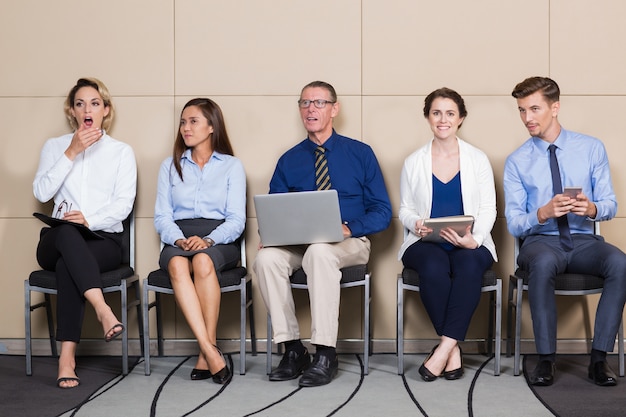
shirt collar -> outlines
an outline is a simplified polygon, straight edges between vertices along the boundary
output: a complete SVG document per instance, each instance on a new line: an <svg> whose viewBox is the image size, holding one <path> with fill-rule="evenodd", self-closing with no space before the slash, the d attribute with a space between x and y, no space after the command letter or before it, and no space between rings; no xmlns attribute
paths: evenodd
<svg viewBox="0 0 626 417"><path fill-rule="evenodd" d="M191 154L192 149L191 148L187 148L184 152L181 157L181 159L186 159L193 162L193 160ZM212 154L210 159L224 160L224 155L216 151L215 150Z"/></svg>
<svg viewBox="0 0 626 417"><path fill-rule="evenodd" d="M565 129L561 128L561 130L555 141L552 143L559 149L565 149L567 146L567 141L568 133ZM543 140L537 137L532 137L533 142L536 147L543 152L546 152L551 143Z"/></svg>
<svg viewBox="0 0 626 417"><path fill-rule="evenodd" d="M337 141L336 139L338 135L337 134L335 130L333 129L330 137L321 146L328 150L332 150L335 145ZM308 149L310 149L313 153L315 150L319 145L318 145L307 137L307 141L306 141Z"/></svg>

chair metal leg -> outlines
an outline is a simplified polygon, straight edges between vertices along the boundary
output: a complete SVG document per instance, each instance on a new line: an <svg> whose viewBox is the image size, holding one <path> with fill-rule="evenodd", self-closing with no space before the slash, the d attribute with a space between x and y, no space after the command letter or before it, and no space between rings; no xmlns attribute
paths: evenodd
<svg viewBox="0 0 626 417"><path fill-rule="evenodd" d="M495 334L495 350L494 373L495 376L499 376L501 371L501 343L502 339L501 332L502 310L502 280L498 278L497 283L496 297L495 316Z"/></svg>
<svg viewBox="0 0 626 417"><path fill-rule="evenodd" d="M32 356L31 321L31 301L29 284L26 279L24 284L25 306L25 348L26 370L26 375L32 375Z"/></svg>
<svg viewBox="0 0 626 417"><path fill-rule="evenodd" d="M398 375L404 374L404 363L403 359L404 353L403 315L403 286L402 276L400 275L397 280L397 335L396 339L397 345L397 369Z"/></svg>
<svg viewBox="0 0 626 417"><path fill-rule="evenodd" d="M267 316L267 334L266 357L266 372L268 375L271 373L272 363L272 329L271 318L269 314Z"/></svg>
<svg viewBox="0 0 626 417"><path fill-rule="evenodd" d="M141 291L140 287L139 278L133 282L133 286L135 297L132 304L136 307L137 320L139 335L139 341L141 353L142 358L144 355L144 338L143 321L143 317L141 301ZM129 308L133 308L130 305Z"/></svg>
<svg viewBox="0 0 626 417"><path fill-rule="evenodd" d="M522 305L523 282L522 279L517 279L516 292L516 302L515 306L516 312L515 337L514 360L514 375L517 376L520 374L521 334Z"/></svg>
<svg viewBox="0 0 626 417"><path fill-rule="evenodd" d="M161 304L161 294L157 291L155 294L155 308L156 312L157 334L157 338L158 356L164 356L163 337L162 317Z"/></svg>
<svg viewBox="0 0 626 417"><path fill-rule="evenodd" d="M122 334L122 374L127 376L128 372L128 311L127 288L126 283L123 279L121 287L121 307L122 323L126 330Z"/></svg>
<svg viewBox="0 0 626 417"><path fill-rule="evenodd" d="M364 372L367 376L369 372L370 340L371 340L370 329L370 303L371 299L370 294L370 275L366 274L365 280L364 291L364 329L363 333L364 345Z"/></svg>
<svg viewBox="0 0 626 417"><path fill-rule="evenodd" d="M246 371L246 318L247 298L247 294L246 277L243 277L240 286L241 286L240 291L240 375L245 375Z"/></svg>
<svg viewBox="0 0 626 417"><path fill-rule="evenodd" d="M247 297L249 298L248 305L249 323L251 339L251 346L252 356L257 356L257 342L255 326L254 315L254 310L252 302L251 281L247 283L248 287L247 292Z"/></svg>
<svg viewBox="0 0 626 417"><path fill-rule="evenodd" d="M150 346L149 323L149 295L147 279L144 279L143 292L142 302L143 312L143 330L144 338L143 340L144 372L147 377L151 374L150 361Z"/></svg>

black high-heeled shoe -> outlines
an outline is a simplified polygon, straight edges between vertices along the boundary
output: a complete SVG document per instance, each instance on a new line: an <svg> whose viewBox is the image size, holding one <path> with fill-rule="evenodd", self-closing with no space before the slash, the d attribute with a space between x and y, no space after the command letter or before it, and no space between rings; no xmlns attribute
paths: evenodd
<svg viewBox="0 0 626 417"><path fill-rule="evenodd" d="M438 377L437 375L434 375L431 371L426 368L424 364L431 358L438 346L438 343L437 345L433 347L433 348L429 354L423 362L418 371L424 381L429 382L435 381Z"/></svg>
<svg viewBox="0 0 626 417"><path fill-rule="evenodd" d="M222 385L227 383L231 380L233 375L223 354L220 349L216 345L216 348L224 361L225 365L221 370L216 373L212 375L213 382Z"/></svg>
<svg viewBox="0 0 626 417"><path fill-rule="evenodd" d="M210 370L205 370L201 369L193 368L190 375L191 380L205 380L210 378L213 376Z"/></svg>
<svg viewBox="0 0 626 417"><path fill-rule="evenodd" d="M460 346L458 346L459 350L460 360L461 358L461 364L459 368L449 371L444 371L443 375L446 380L456 380L461 378L464 374L463 360L463 356L462 351Z"/></svg>

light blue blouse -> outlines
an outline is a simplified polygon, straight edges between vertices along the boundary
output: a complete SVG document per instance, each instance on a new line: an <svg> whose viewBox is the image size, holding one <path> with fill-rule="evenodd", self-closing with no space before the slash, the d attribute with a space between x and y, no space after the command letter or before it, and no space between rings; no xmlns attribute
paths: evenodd
<svg viewBox="0 0 626 417"><path fill-rule="evenodd" d="M226 220L207 236L217 244L231 243L241 235L245 227L246 217L246 175L241 161L236 157L215 152L201 170L191 157L191 150L187 149L181 158L181 166L183 174L183 181L178 175L170 157L162 163L159 171L154 223L163 243L173 245L176 240L186 238L175 222L177 220L199 218Z"/></svg>

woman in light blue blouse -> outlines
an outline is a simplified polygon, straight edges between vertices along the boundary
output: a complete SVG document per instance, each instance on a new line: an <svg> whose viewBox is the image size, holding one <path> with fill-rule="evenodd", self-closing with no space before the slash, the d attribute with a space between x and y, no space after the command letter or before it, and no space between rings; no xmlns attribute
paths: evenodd
<svg viewBox="0 0 626 417"><path fill-rule="evenodd" d="M222 112L216 103L206 98L196 98L186 103L181 114L179 131L174 144L173 157L169 157L162 163L159 174L154 223L164 245L159 261L160 267L169 272L176 300L199 344L200 352L196 365L191 373L191 380L200 380L212 378L215 383L223 384L231 380L232 374L221 352L216 346L216 330L219 314L221 295L217 272L237 266L240 259L239 239L244 229L246 217L246 180L243 166L239 159L235 158L227 133Z"/></svg>

